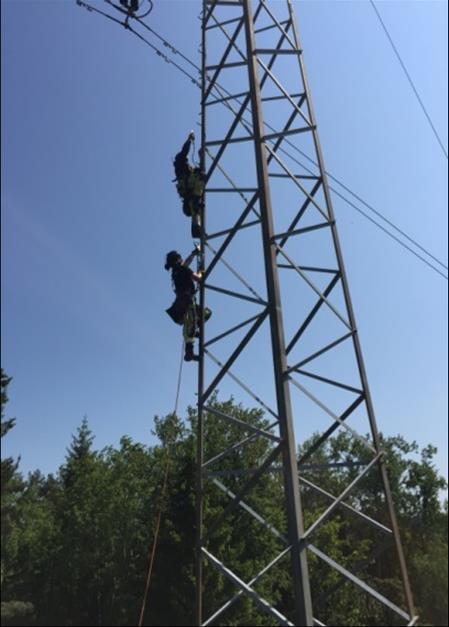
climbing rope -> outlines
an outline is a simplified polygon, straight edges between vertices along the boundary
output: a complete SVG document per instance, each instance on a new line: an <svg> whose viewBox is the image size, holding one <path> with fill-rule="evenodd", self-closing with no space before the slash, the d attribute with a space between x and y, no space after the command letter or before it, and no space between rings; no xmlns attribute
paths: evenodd
<svg viewBox="0 0 449 627"><path fill-rule="evenodd" d="M162 516L164 498L168 483L170 456L170 444L167 445L164 472L160 501L161 505L160 505L156 521L152 546L149 555L149 565L146 580L144 595L142 603L138 625L138 627L142 627L144 616L148 601L148 596L156 551ZM185 343L183 338L180 364L179 368L177 385L176 398L172 415L175 416L177 412L182 378L183 358Z"/></svg>
<svg viewBox="0 0 449 627"><path fill-rule="evenodd" d="M175 403L173 413L173 415L176 415L177 413L179 399L181 383L182 378L183 362L183 358L185 346L185 341L183 337L182 343L181 356L179 370L178 375L177 390Z"/></svg>

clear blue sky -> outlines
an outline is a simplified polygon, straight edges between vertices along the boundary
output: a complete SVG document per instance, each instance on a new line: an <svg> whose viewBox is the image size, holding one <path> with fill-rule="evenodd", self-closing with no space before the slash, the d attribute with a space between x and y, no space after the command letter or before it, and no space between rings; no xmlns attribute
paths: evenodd
<svg viewBox="0 0 449 627"><path fill-rule="evenodd" d="M129 33L67 0L4 0L2 10L2 365L13 379L7 415L17 417L17 427L5 438L3 455L21 455L21 469L53 472L62 463L70 438L86 413L98 447L117 443L123 433L141 442L151 442L152 416L173 410L181 335L163 311L173 299L163 260L168 249L190 250L191 241L173 184L172 158L186 134L198 122L199 90ZM327 169L441 258L447 260L447 164L368 1L325 2L315 1L294 2ZM447 475L447 282L398 246L336 197L335 210L367 369L380 430L439 446L438 465ZM382 1L377 4L441 136L447 147L447 2ZM192 0L155 0L150 25L198 62L200 2ZM180 407L195 403L196 367L185 366Z"/></svg>

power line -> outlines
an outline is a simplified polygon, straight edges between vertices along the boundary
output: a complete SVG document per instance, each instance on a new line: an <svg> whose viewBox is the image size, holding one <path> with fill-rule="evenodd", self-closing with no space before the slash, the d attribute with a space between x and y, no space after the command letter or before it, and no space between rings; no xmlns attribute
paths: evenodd
<svg viewBox="0 0 449 627"><path fill-rule="evenodd" d="M123 26L127 25L126 24L117 19L105 12L87 3L82 0L76 0L77 5L87 9L89 12L93 12L98 13L119 24Z"/></svg>
<svg viewBox="0 0 449 627"><path fill-rule="evenodd" d="M162 58L169 64L173 65L175 67L191 80L190 81L194 84L199 88L201 88L200 84L197 79L175 62L168 57L161 51L144 37L134 29L128 24L123 24L125 28L134 34L146 44L155 51L156 54Z"/></svg>
<svg viewBox="0 0 449 627"><path fill-rule="evenodd" d="M100 10L86 3L82 0L76 0L79 5L105 16L123 26L134 34L152 49L157 55L176 68L189 78L191 82L199 88L201 87L198 81L188 72L178 64L165 55L165 54L129 25L127 19L124 23L112 17ZM358 207L334 188L329 188L348 204L389 236L395 241L436 272L448 280L447 276L406 244ZM331 178L388 224L444 268L448 267L431 253L370 205L359 196L353 192L330 173L326 172L327 176ZM150 32L163 42L164 46L170 49L173 54L178 54L193 67L198 71L201 71L198 66L153 29L144 23L139 17L131 16L142 25ZM282 152L308 172L313 174L313 172L283 148L279 146L278 150ZM289 140L285 139L286 143L316 166L316 163ZM225 93L230 94L225 88L218 84L214 89L222 89ZM222 103L233 111L228 102L225 101ZM266 123L268 128L275 130L273 127ZM109 0L104 0L110 4Z"/></svg>
<svg viewBox="0 0 449 627"><path fill-rule="evenodd" d="M329 186L332 192L338 196L354 209L368 220L374 224L387 235L407 250L433 270L447 280L449 279L442 271L427 260L405 243L379 223L333 187ZM314 172L311 170L294 157L283 149L278 149L281 150L295 162L311 174ZM426 253L433 258L433 256L424 249L423 249ZM348 191L357 197L355 194L348 189ZM438 259L437 261L446 268ZM330 175L331 178L336 179ZM346 188L346 187L339 183L341 185ZM389 221L384 218L387 222Z"/></svg>
<svg viewBox="0 0 449 627"><path fill-rule="evenodd" d="M337 183L350 194L394 229L410 242L441 266L447 270L448 266L441 261L418 242L390 220L350 189L333 175L326 171L327 176ZM155 36L167 47L175 54L178 54L200 73L200 67L180 51L178 50L158 33L144 22L141 18L136 18L140 24ZM316 166L319 165L309 157L287 138L284 141ZM342 194L338 193L335 189L330 188L351 206L356 209L353 203L345 198ZM370 220L387 234L390 233L373 219ZM222 88L229 96L231 94L217 83L217 86ZM363 211L359 211L363 216L368 217ZM275 130L268 123L267 126L271 130ZM285 154L289 155L284 149L280 148ZM397 238L393 237L397 242L402 243ZM409 247L405 246L406 249L412 251ZM109 4L110 0L106 0ZM423 259L419 255L418 258ZM299 165L303 165L298 162Z"/></svg>
<svg viewBox="0 0 449 627"><path fill-rule="evenodd" d="M336 182L355 198L383 220L400 234L444 268L448 270L448 267L418 242L378 211L334 176L326 171L327 176ZM383 231L387 235L410 252L443 277L447 279L446 275L393 234L375 220L369 216L352 202L334 188L330 187L331 190L353 208ZM176 54L182 56L191 66L200 72L200 68L153 29L139 20L138 21L144 26ZM316 166L319 165L289 140L285 138L285 142ZM283 148L278 148L295 162L309 172L313 174L313 172L296 159ZM228 91L217 83L217 86L229 95ZM273 130L275 129L267 123L267 127ZM228 103L224 102L227 107Z"/></svg>
<svg viewBox="0 0 449 627"><path fill-rule="evenodd" d="M431 119L410 75L398 51L386 26L373 0L370 0L372 6L378 18L387 37L404 72L410 84L421 107L443 152L446 158L448 158L448 154L438 133Z"/></svg>
<svg viewBox="0 0 449 627"><path fill-rule="evenodd" d="M175 67L187 77L191 80L190 81L200 88L198 80L185 70L178 64L171 59L139 33L129 25L128 18L129 16L123 21L117 19L103 11L81 0L76 0L78 5L85 8L90 12L98 13L120 25L134 34L153 50L156 54L169 64ZM139 22L139 18L135 18ZM112 4L110 1L108 4Z"/></svg>
<svg viewBox="0 0 449 627"><path fill-rule="evenodd" d="M171 50L173 54L177 54L181 57L194 68L199 72L201 71L198 65L196 64L179 50L175 48L172 44L165 39L158 33L143 21L142 18L136 17L135 18L144 28L150 32L161 41L165 46Z"/></svg>

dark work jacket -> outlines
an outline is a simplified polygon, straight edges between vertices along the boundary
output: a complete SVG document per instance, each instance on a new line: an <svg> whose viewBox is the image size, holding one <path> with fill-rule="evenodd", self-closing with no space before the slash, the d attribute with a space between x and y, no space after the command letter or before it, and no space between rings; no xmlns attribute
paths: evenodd
<svg viewBox="0 0 449 627"><path fill-rule="evenodd" d="M174 286L175 292L177 297L187 296L188 297L192 297L195 293L195 285L192 277L193 271L189 267L179 264L173 268L172 273L172 279Z"/></svg>
<svg viewBox="0 0 449 627"><path fill-rule="evenodd" d="M183 324L185 315L189 307L192 303L195 293L195 285L192 276L193 272L189 267L178 264L172 269L172 279L176 295L176 299L170 308L166 310L168 314L176 324Z"/></svg>
<svg viewBox="0 0 449 627"><path fill-rule="evenodd" d="M174 161L175 176L178 180L188 176L190 172L190 167L188 161L188 155L190 150L191 144L192 139L187 139L182 148L180 152L176 154Z"/></svg>

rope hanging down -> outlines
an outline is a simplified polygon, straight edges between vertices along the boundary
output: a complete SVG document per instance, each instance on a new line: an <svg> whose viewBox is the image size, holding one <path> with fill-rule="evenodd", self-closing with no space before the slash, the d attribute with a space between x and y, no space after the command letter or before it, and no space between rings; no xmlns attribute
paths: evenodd
<svg viewBox="0 0 449 627"><path fill-rule="evenodd" d="M149 555L149 563L143 599L139 619L138 626L142 627L144 616L148 601L148 596L155 557L161 523L164 499L168 483L170 456L170 442L167 446L162 487L160 494L160 506L156 521L152 546ZM181 357L178 375L176 398L172 415L176 416L178 407L181 384L182 377L184 348L185 343L183 338L182 344Z"/></svg>

